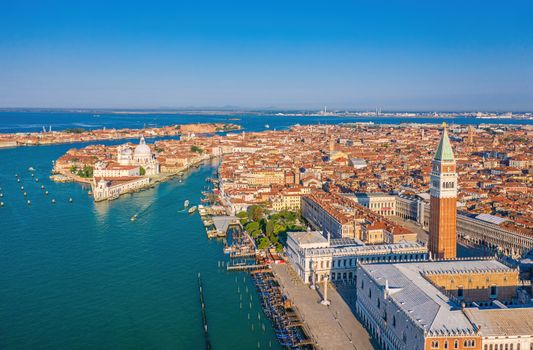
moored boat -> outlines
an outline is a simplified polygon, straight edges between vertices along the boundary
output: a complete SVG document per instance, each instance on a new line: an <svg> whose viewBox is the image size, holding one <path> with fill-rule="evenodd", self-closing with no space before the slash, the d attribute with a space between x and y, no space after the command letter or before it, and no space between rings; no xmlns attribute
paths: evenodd
<svg viewBox="0 0 533 350"><path fill-rule="evenodd" d="M189 214L193 214L197 209L197 208L196 206L192 206L194 207L189 208L188 212Z"/></svg>

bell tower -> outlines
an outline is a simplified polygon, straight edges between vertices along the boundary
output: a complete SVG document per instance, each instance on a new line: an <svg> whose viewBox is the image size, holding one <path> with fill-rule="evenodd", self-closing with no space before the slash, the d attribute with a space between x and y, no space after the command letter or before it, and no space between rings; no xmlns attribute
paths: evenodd
<svg viewBox="0 0 533 350"><path fill-rule="evenodd" d="M457 209L456 205L457 195L457 179L456 164L447 131L445 122L443 124L443 132L436 152L432 164L432 169L430 177L430 208L429 249L433 257L440 259L456 259L456 223Z"/></svg>

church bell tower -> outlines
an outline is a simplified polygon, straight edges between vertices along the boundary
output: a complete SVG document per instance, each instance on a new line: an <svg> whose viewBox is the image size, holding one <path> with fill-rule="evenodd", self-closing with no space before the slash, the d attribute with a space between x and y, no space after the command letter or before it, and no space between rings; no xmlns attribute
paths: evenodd
<svg viewBox="0 0 533 350"><path fill-rule="evenodd" d="M457 240L456 229L456 223L457 209L456 205L457 197L457 179L456 164L447 131L444 122L442 136L432 163L432 169L430 177L430 207L429 250L434 258L443 259L456 259L456 244Z"/></svg>

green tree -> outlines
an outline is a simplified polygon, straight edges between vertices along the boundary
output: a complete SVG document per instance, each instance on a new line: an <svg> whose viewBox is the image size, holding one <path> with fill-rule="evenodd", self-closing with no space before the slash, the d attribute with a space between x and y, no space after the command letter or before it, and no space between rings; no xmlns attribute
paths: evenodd
<svg viewBox="0 0 533 350"><path fill-rule="evenodd" d="M82 169L78 170L77 175L83 178L89 178L93 177L93 168L90 166L85 165Z"/></svg>
<svg viewBox="0 0 533 350"><path fill-rule="evenodd" d="M258 245L258 249L265 249L269 247L270 243L270 242L267 237L262 237Z"/></svg>
<svg viewBox="0 0 533 350"><path fill-rule="evenodd" d="M258 222L252 221L254 222L249 222L246 226L246 231L251 232L256 230L260 230L260 223Z"/></svg>
<svg viewBox="0 0 533 350"><path fill-rule="evenodd" d="M248 218L253 221L259 221L263 218L264 214L264 209L260 206L257 205L253 205L247 208L247 210Z"/></svg>
<svg viewBox="0 0 533 350"><path fill-rule="evenodd" d="M81 128L71 128L63 130L67 133L80 134L85 132L85 129Z"/></svg>
<svg viewBox="0 0 533 350"><path fill-rule="evenodd" d="M146 170L141 166L139 172L141 176L144 176L146 174Z"/></svg>
<svg viewBox="0 0 533 350"><path fill-rule="evenodd" d="M251 232L251 236L254 238L256 238L262 234L262 231L260 230L255 230Z"/></svg>
<svg viewBox="0 0 533 350"><path fill-rule="evenodd" d="M274 233L274 221L270 220L266 223L265 231L268 237Z"/></svg>
<svg viewBox="0 0 533 350"><path fill-rule="evenodd" d="M201 154L203 153L203 149L195 145L194 145L190 147L191 152L192 152L196 153Z"/></svg>
<svg viewBox="0 0 533 350"><path fill-rule="evenodd" d="M275 223L274 226L273 231L276 236L282 232L283 232L287 231L287 227L284 225L279 223Z"/></svg>

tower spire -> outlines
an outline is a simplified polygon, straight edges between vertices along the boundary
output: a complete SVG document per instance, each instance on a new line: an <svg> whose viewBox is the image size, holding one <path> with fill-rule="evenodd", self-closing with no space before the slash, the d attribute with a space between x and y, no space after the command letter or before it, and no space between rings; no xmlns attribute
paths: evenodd
<svg viewBox="0 0 533 350"><path fill-rule="evenodd" d="M446 161L454 161L454 157L452 148L450 142L445 122L444 121L442 125L443 127L443 132L436 152L434 158L434 160Z"/></svg>

